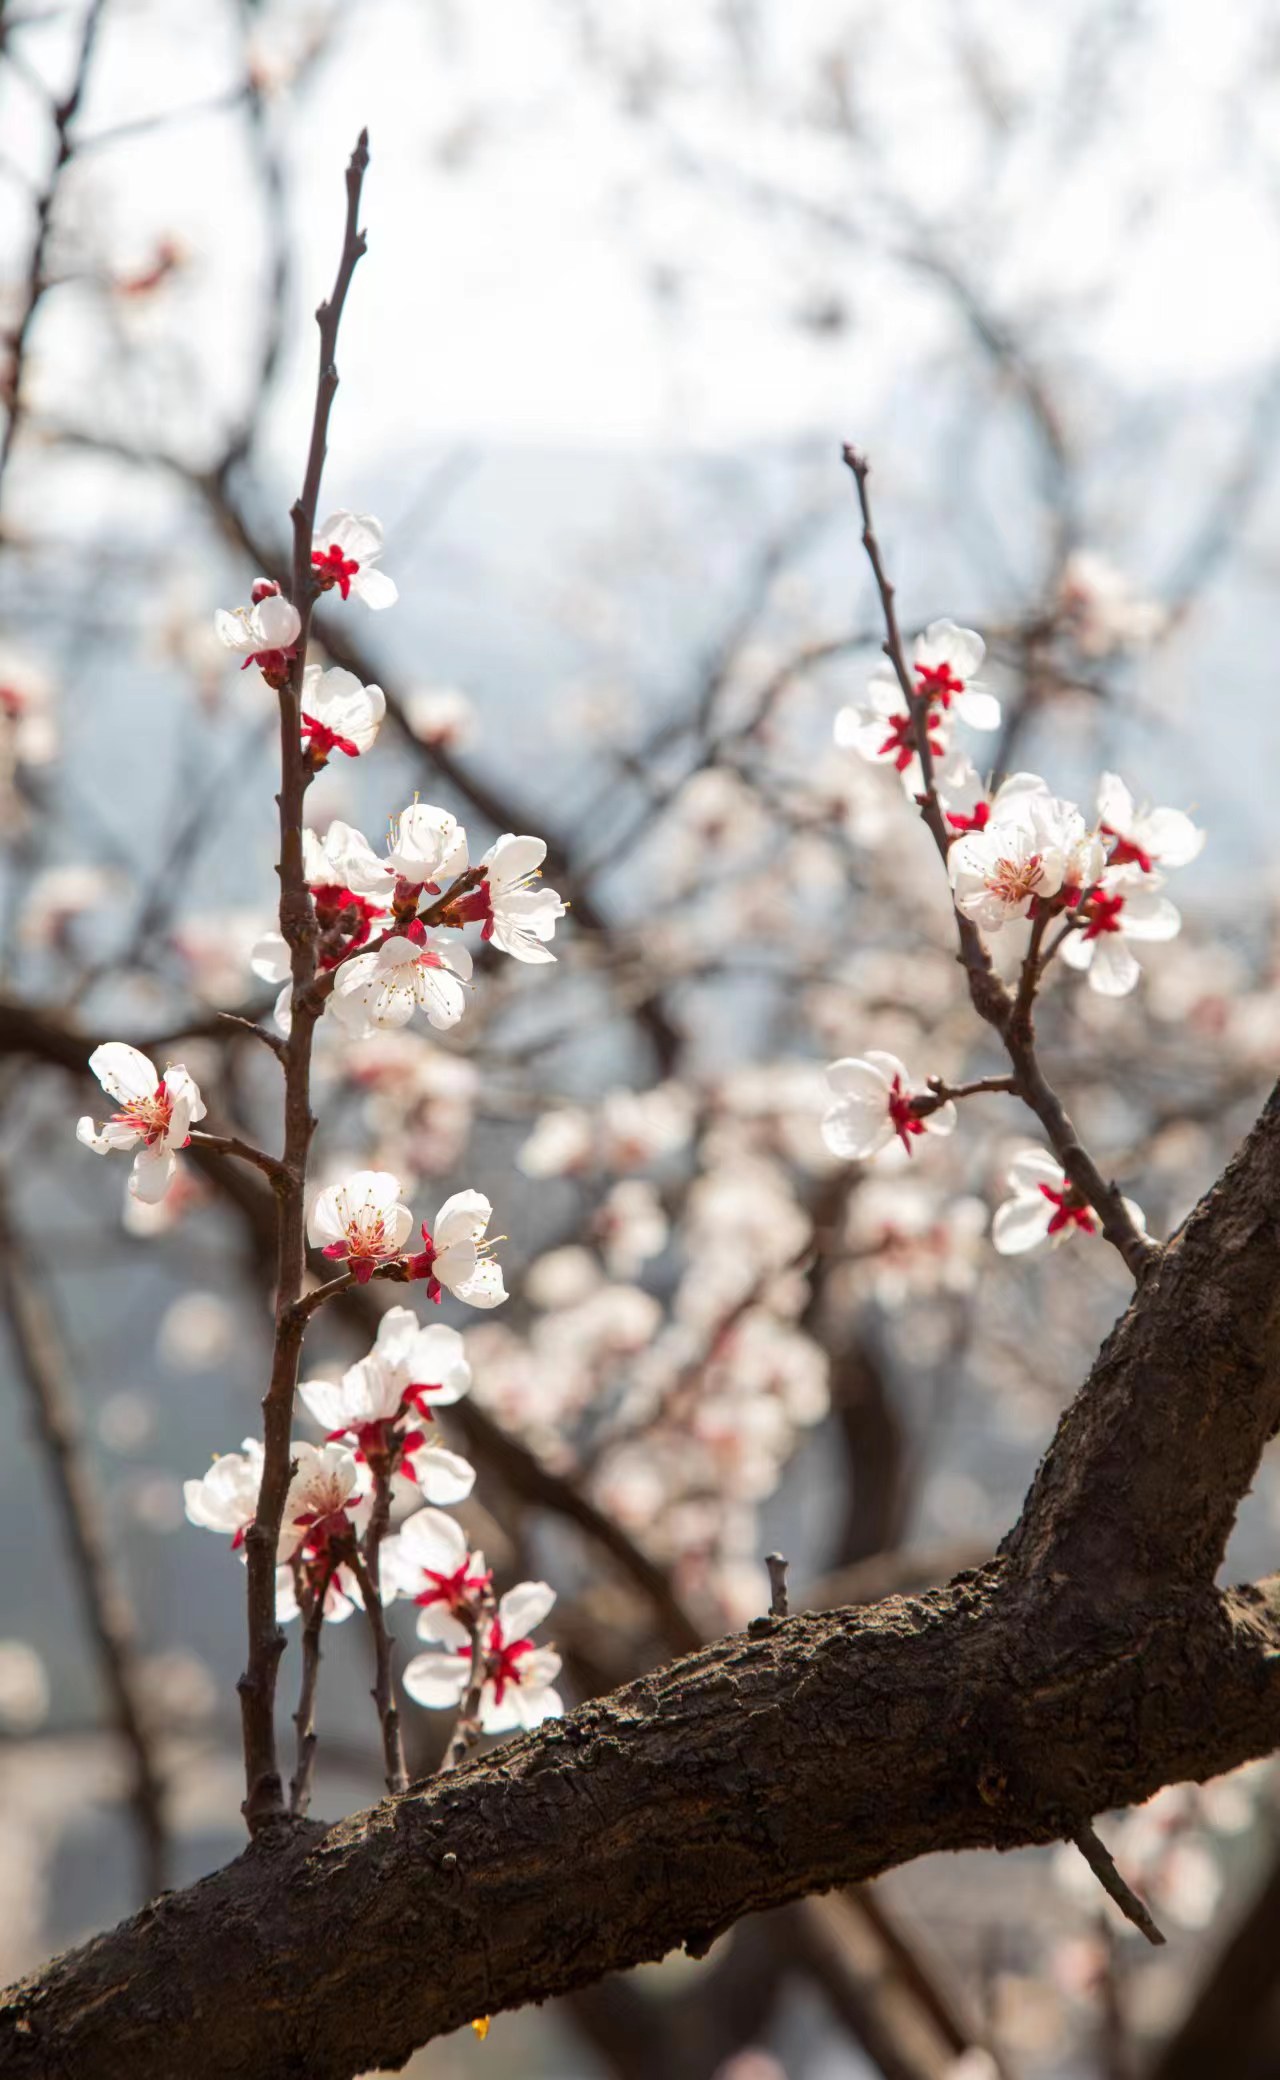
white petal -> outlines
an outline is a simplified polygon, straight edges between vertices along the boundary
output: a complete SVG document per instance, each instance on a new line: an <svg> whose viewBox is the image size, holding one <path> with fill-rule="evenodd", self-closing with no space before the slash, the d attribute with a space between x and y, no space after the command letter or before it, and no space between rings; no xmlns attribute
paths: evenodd
<svg viewBox="0 0 1280 2080"><path fill-rule="evenodd" d="M1006 1170L1006 1182L1015 1193L1040 1195L1040 1186L1046 1185L1055 1191L1062 1191L1065 1184L1065 1175L1060 1164L1046 1151L1036 1148L1029 1148L1021 1151L1010 1160Z"/></svg>
<svg viewBox="0 0 1280 2080"><path fill-rule="evenodd" d="M1114 772L1104 771L1100 778L1096 800L1098 819L1123 837L1132 834L1135 813L1134 801L1130 791L1120 776Z"/></svg>
<svg viewBox="0 0 1280 2080"><path fill-rule="evenodd" d="M823 1117L821 1124L822 1138L833 1155L844 1161L860 1161L869 1159L893 1139L894 1129L882 1099L874 1105L845 1100L830 1108Z"/></svg>
<svg viewBox="0 0 1280 2080"><path fill-rule="evenodd" d="M109 1042L101 1045L90 1056L88 1066L104 1089L121 1105L152 1097L160 1080L152 1061L127 1043Z"/></svg>
<svg viewBox="0 0 1280 2080"><path fill-rule="evenodd" d="M508 1643L529 1635L546 1617L556 1601L555 1591L544 1581L532 1581L519 1584L504 1594L499 1601L498 1614L504 1637Z"/></svg>
<svg viewBox="0 0 1280 2080"><path fill-rule="evenodd" d="M175 1155L163 1142L138 1151L130 1174L129 1189L133 1196L147 1204L154 1204L165 1197L176 1173L177 1163Z"/></svg>
<svg viewBox="0 0 1280 2080"><path fill-rule="evenodd" d="M887 1102L888 1088L895 1073L906 1074L900 1063L887 1075L868 1055L861 1058L842 1058L828 1065L825 1074L829 1086L839 1097L878 1107L882 1112ZM879 1063L896 1059L879 1053Z"/></svg>
<svg viewBox="0 0 1280 2080"><path fill-rule="evenodd" d="M966 726L983 732L997 730L1000 725L1002 713L1000 702L992 694L978 690L970 690L956 697L955 706L958 717Z"/></svg>
<svg viewBox="0 0 1280 2080"><path fill-rule="evenodd" d="M435 1505L452 1506L466 1499L472 1491L476 1477L475 1469L465 1459L443 1447L432 1446L412 1454L413 1475L426 1501Z"/></svg>
<svg viewBox="0 0 1280 2080"><path fill-rule="evenodd" d="M399 1533L402 1553L420 1568L451 1575L468 1556L467 1542L457 1522L439 1509L422 1508L405 1519Z"/></svg>
<svg viewBox="0 0 1280 2080"><path fill-rule="evenodd" d="M379 570L366 568L357 573L352 581L352 590L366 606L378 612L392 605L398 600L398 589L389 576Z"/></svg>
<svg viewBox="0 0 1280 2080"><path fill-rule="evenodd" d="M1120 934L1106 933L1095 942L1096 952L1089 973L1090 986L1095 993L1111 997L1120 997L1130 993L1138 981L1141 971L1137 960Z"/></svg>
<svg viewBox="0 0 1280 2080"><path fill-rule="evenodd" d="M492 1217L492 1206L486 1196L476 1190L464 1190L450 1196L440 1207L431 1231L436 1247L442 1250L454 1242L465 1239L476 1243L483 1239Z"/></svg>
<svg viewBox="0 0 1280 2080"><path fill-rule="evenodd" d="M1019 1254L1034 1248L1047 1239L1049 1224L1053 1210L1051 1203L1038 1193L1035 1198L1021 1195L1003 1203L995 1213L992 1229L992 1238L995 1249L1002 1254Z"/></svg>
<svg viewBox="0 0 1280 2080"><path fill-rule="evenodd" d="M402 1678L403 1689L416 1702L428 1708L451 1708L456 1706L466 1686L470 1671L470 1657L439 1651L428 1651L413 1658L405 1667Z"/></svg>
<svg viewBox="0 0 1280 2080"><path fill-rule="evenodd" d="M1127 897L1121 917L1123 936L1141 941L1152 942L1167 941L1177 936L1181 928L1181 914L1172 902L1156 892L1142 889Z"/></svg>
<svg viewBox="0 0 1280 2080"><path fill-rule="evenodd" d="M478 1261L472 1274L464 1281L452 1285L450 1289L458 1299L471 1306L482 1309L489 1309L504 1303L507 1297L501 1267L494 1258L486 1257Z"/></svg>
<svg viewBox="0 0 1280 2080"><path fill-rule="evenodd" d="M1198 857L1206 841L1206 833L1194 825L1184 813L1171 808L1157 808L1141 821L1141 843L1161 865L1171 867L1186 865Z"/></svg>

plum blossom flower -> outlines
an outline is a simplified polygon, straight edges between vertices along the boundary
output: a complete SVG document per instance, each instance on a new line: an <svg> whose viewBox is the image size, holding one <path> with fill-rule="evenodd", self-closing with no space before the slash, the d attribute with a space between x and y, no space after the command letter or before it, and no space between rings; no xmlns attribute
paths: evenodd
<svg viewBox="0 0 1280 2080"><path fill-rule="evenodd" d="M341 1184L322 1191L313 1203L308 1222L308 1238L330 1260L345 1261L357 1282L366 1284L378 1266L398 1259L412 1227L412 1211L399 1200L401 1186L395 1176L383 1171L355 1172Z"/></svg>
<svg viewBox="0 0 1280 2080"><path fill-rule="evenodd" d="M482 1731L492 1734L532 1728L563 1711L562 1700L553 1686L562 1664L553 1649L536 1647L527 1635L546 1617L554 1601L554 1593L546 1583L527 1581L504 1594L481 1643L485 1666L480 1715ZM470 1652L433 1648L409 1661L402 1678L407 1695L428 1708L456 1708L472 1676Z"/></svg>
<svg viewBox="0 0 1280 2080"><path fill-rule="evenodd" d="M286 682L302 625L297 608L280 594L269 580L256 581L251 606L230 611L219 609L213 618L216 634L225 647L242 658L241 670L256 662L270 685L279 686Z"/></svg>
<svg viewBox="0 0 1280 2080"><path fill-rule="evenodd" d="M539 838L508 833L499 838L480 862L484 877L480 886L452 903L446 921L453 925L482 920L481 938L525 963L546 963L556 960L544 943L553 937L556 922L567 910L556 890L532 888L530 884L539 878L547 847Z"/></svg>
<svg viewBox="0 0 1280 2080"><path fill-rule="evenodd" d="M449 1197L440 1208L432 1230L422 1224L423 1250L408 1261L409 1277L426 1279L428 1299L439 1303L442 1286L466 1304L487 1310L500 1304L507 1298L500 1265L486 1253L493 1245L484 1239L493 1213L489 1199L475 1190L465 1190Z"/></svg>
<svg viewBox="0 0 1280 2080"><path fill-rule="evenodd" d="M1008 821L1021 798L1027 794L1050 795L1050 789L1041 776L1027 772L1018 772L1007 777L993 794L988 795L985 782L970 760L954 761L939 789L946 824L956 835L983 830L992 822Z"/></svg>
<svg viewBox="0 0 1280 2080"><path fill-rule="evenodd" d="M914 641L911 660L915 701L926 703L928 743L935 760L946 755L946 726L953 717L982 732L997 729L1001 718L1000 703L975 679L986 651L982 637L947 620L933 621ZM862 708L846 707L835 717L835 743L872 761L892 763L915 793L922 785L916 751L915 716L892 665L886 662L871 675Z"/></svg>
<svg viewBox="0 0 1280 2080"><path fill-rule="evenodd" d="M1091 886L1100 877L1106 857L1099 839L1087 829L1080 811L1072 804L1027 786L1003 805L1000 818L960 836L948 851L948 868L956 909L989 933L1032 912L1033 906L1051 899L1064 889L1075 892Z"/></svg>
<svg viewBox="0 0 1280 2080"><path fill-rule="evenodd" d="M207 1473L200 1479L187 1479L183 1486L185 1513L192 1524L230 1537L234 1548L239 1548L255 1516L262 1474L263 1448L259 1439L247 1438L239 1452L216 1455Z"/></svg>
<svg viewBox="0 0 1280 2080"><path fill-rule="evenodd" d="M113 1150L136 1150L129 1185L131 1194L146 1201L163 1199L177 1171L176 1150L188 1145L190 1124L204 1117L206 1110L197 1085L182 1065L171 1065L160 1076L149 1059L126 1043L108 1042L98 1047L90 1057L89 1068L120 1108L98 1129L89 1115L79 1119L76 1139L101 1155Z"/></svg>
<svg viewBox="0 0 1280 2080"><path fill-rule="evenodd" d="M928 1093L911 1093L908 1071L898 1058L883 1051L869 1051L865 1058L844 1058L829 1065L825 1075L836 1100L822 1119L822 1136L831 1152L843 1160L865 1160L889 1145L896 1137L909 1155L912 1140L928 1132L948 1136L956 1126L956 1107L949 1101L939 1105ZM931 1107L921 1116L916 1105Z"/></svg>
<svg viewBox="0 0 1280 2080"><path fill-rule="evenodd" d="M1158 893L1163 878L1135 865L1107 872L1101 884L1085 896L1074 913L1079 929L1072 931L1062 945L1062 958L1069 966L1088 974L1090 988L1100 995L1118 997L1130 993L1140 977L1140 965L1126 941L1166 941L1176 937L1181 927L1181 914L1167 898Z"/></svg>
<svg viewBox="0 0 1280 2080"><path fill-rule="evenodd" d="M398 816L390 838L384 872L388 872L407 890L425 889L437 894L441 882L451 880L468 868L467 834L451 813L430 804L415 801Z"/></svg>
<svg viewBox="0 0 1280 2080"><path fill-rule="evenodd" d="M387 1466L417 1483L429 1501L451 1503L465 1499L474 1485L475 1471L464 1459L432 1443L427 1430L434 1407L452 1405L468 1391L472 1377L459 1333L438 1323L423 1328L410 1308L397 1307L384 1314L373 1349L335 1383L320 1379L303 1382L299 1389L303 1403L328 1434L328 1440L349 1446L358 1467Z"/></svg>
<svg viewBox="0 0 1280 2080"><path fill-rule="evenodd" d="M434 1508L418 1510L403 1522L398 1533L384 1543L381 1554L384 1577L418 1606L417 1636L469 1655L472 1624L480 1602L493 1580L481 1551L469 1552L467 1540L455 1520Z"/></svg>
<svg viewBox="0 0 1280 2080"><path fill-rule="evenodd" d="M1005 1178L1014 1195L997 1209L993 1220L992 1241L1000 1254L1020 1254L1036 1248L1046 1240L1055 1245L1074 1233L1095 1234L1101 1231L1100 1217L1069 1182L1062 1167L1046 1151L1032 1147L1019 1152L1009 1163ZM1122 1203L1139 1232L1145 1232L1145 1217L1139 1205L1125 1198Z"/></svg>
<svg viewBox="0 0 1280 2080"><path fill-rule="evenodd" d="M355 1037L407 1024L418 1007L436 1030L450 1030L462 1017L466 1000L463 984L470 980L473 964L467 948L415 923L406 935L389 938L377 950L345 961L337 972L334 992L327 1003L332 1012Z"/></svg>
<svg viewBox="0 0 1280 2080"><path fill-rule="evenodd" d="M342 510L326 519L315 532L312 550L312 569L322 591L337 588L344 602L352 593L371 609L380 610L394 604L399 590L385 573L375 568L382 554L383 532L380 522L371 515L356 515Z"/></svg>
<svg viewBox="0 0 1280 2080"><path fill-rule="evenodd" d="M1203 849L1206 835L1183 812L1166 807L1137 810L1131 792L1117 773L1103 772L1099 785L1097 800L1100 834L1111 842L1108 864L1115 869L1133 864L1149 875L1158 867L1174 868L1191 863Z"/></svg>
<svg viewBox="0 0 1280 2080"><path fill-rule="evenodd" d="M356 674L338 667L323 671L317 666L308 666L304 673L301 707L301 731L312 765L320 767L334 749L353 759L372 748L385 714L385 696L378 685L364 686Z"/></svg>

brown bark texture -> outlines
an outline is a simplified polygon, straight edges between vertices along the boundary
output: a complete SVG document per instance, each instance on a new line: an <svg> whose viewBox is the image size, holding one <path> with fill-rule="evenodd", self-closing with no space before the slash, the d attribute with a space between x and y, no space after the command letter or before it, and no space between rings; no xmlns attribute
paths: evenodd
<svg viewBox="0 0 1280 2080"><path fill-rule="evenodd" d="M232 1865L37 1972L0 2002L0 2073L72 2080L158 2080L175 2072L334 2080L402 2064L416 2046L475 2017L573 1990L682 1944L697 1954L741 1915L865 1879L927 1851L1045 1843L1073 1834L1091 1814L1146 1798L1165 1782L1210 1777L1280 1744L1280 1579L1225 1592L1213 1585L1237 1504L1280 1417L1280 1095L1274 1092L1237 1158L1149 1269L1061 1425L998 1558L921 1597L757 1623L446 1775L327 1829L313 1822L270 1829Z"/></svg>

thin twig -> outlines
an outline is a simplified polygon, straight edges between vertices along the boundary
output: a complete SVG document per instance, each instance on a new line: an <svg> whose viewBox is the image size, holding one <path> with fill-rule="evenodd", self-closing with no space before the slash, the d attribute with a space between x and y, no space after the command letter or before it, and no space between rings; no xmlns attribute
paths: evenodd
<svg viewBox="0 0 1280 2080"><path fill-rule="evenodd" d="M210 1153L237 1157L256 1167L274 1183L287 1177L284 1166L278 1158L239 1137L215 1134L193 1129L188 1136L189 1143Z"/></svg>
<svg viewBox="0 0 1280 2080"><path fill-rule="evenodd" d="M765 1564L769 1575L771 1595L769 1610L769 1616L785 1618L789 1613L787 1578L789 1562L779 1551L765 1555Z"/></svg>
<svg viewBox="0 0 1280 2080"><path fill-rule="evenodd" d="M273 1724L278 1662L285 1642L275 1612L275 1553L289 1480L292 1415L304 1320L297 1310L306 1270L305 1187L308 1155L315 1124L310 1105L311 1052L318 1007L309 1000L316 967L314 913L303 867L302 834L304 798L313 771L301 750L301 691L312 608L316 594L311 552L330 413L338 382L335 355L341 316L354 269L366 246L358 221L361 188L368 161L368 134L362 131L346 172L347 204L343 242L333 294L317 311L320 345L315 407L303 490L292 511L294 542L291 596L302 620L289 680L279 691L281 783L278 799L280 843L280 931L290 949L292 1024L285 1051L285 1127L279 1202L275 1344L270 1382L263 1402L264 1460L255 1522L245 1537L248 1572L248 1658L240 1684L246 1772L245 1818L252 1834L286 1816Z"/></svg>
<svg viewBox="0 0 1280 2080"><path fill-rule="evenodd" d="M326 1599L335 1566L330 1566L318 1591L306 1588L300 1568L295 1567L299 1605L304 1617L301 1645L302 1670L298 1706L294 1716L297 1739L296 1764L290 1788L290 1816L305 1817L310 1803L317 1739L315 1728L315 1703L321 1657L320 1638L324 1620Z"/></svg>
<svg viewBox="0 0 1280 2080"><path fill-rule="evenodd" d="M408 1782L392 1670L392 1643L386 1623L380 1588L380 1546L390 1524L390 1469L385 1463L373 1469L374 1483L373 1507L364 1542L364 1553L355 1555L350 1563L359 1585L375 1648L375 1683L372 1691L383 1734L385 1780L389 1793L403 1792Z"/></svg>
<svg viewBox="0 0 1280 2080"><path fill-rule="evenodd" d="M1106 1847L1089 1821L1084 1821L1073 1832L1071 1838L1110 1897L1129 1921L1140 1931L1153 1946L1164 1946L1166 1939L1144 1904L1123 1879Z"/></svg>
<svg viewBox="0 0 1280 2080"><path fill-rule="evenodd" d="M440 1766L441 1773L447 1773L459 1768L482 1736L481 1717L484 1687L487 1674L487 1656L483 1637L494 1608L492 1594L486 1593L479 1598L472 1616L470 1645L471 1657L470 1675L445 1757Z"/></svg>
<svg viewBox="0 0 1280 2080"><path fill-rule="evenodd" d="M1045 1076L1037 1055L1033 1019L1034 993L1041 965L1039 948L1045 922L1037 918L1017 997L1013 997L995 972L977 927L953 905L960 952L974 1009L999 1034L1011 1062L1016 1092L1036 1115L1070 1184L1097 1213L1104 1233L1138 1280L1158 1255L1160 1246L1137 1228L1115 1183L1106 1179L1083 1144L1063 1104ZM918 807L944 864L952 841L938 797L928 736L928 701L920 698L910 678L896 615L894 589L886 574L872 520L867 484L869 463L847 444L842 456L853 477L863 525L862 540L879 592L886 630L885 648L904 696L923 777Z"/></svg>

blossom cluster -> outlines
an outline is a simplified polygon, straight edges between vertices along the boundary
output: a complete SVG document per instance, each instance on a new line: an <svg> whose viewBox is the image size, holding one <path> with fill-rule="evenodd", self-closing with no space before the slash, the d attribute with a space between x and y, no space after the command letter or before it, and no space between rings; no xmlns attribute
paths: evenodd
<svg viewBox="0 0 1280 2080"><path fill-rule="evenodd" d="M290 1446L293 1468L277 1546L276 1615L283 1622L321 1609L326 1623L342 1622L363 1600L362 1572L384 1606L402 1598L417 1606L417 1635L427 1645L407 1665L401 1677L406 1694L425 1706L456 1709L471 1682L474 1641L485 1665L479 1724L488 1733L532 1726L563 1709L555 1684L560 1658L528 1637L553 1607L554 1593L544 1582L519 1583L494 1603L491 1572L446 1509L467 1499L476 1481L473 1466L438 1442L434 1411L457 1402L471 1387L471 1373L460 1334L443 1323L422 1327L410 1309L395 1306L383 1316L373 1348L337 1381L305 1380L297 1391L324 1434L322 1443L299 1441ZM185 1508L191 1523L224 1535L241 1554L257 1511L263 1464L262 1445L249 1438L239 1451L217 1457L202 1479L185 1482ZM378 1549L378 1580L373 1583L363 1555L380 1482L405 1511Z"/></svg>
<svg viewBox="0 0 1280 2080"><path fill-rule="evenodd" d="M1119 998L1132 992L1142 972L1133 945L1172 940L1182 928L1180 912L1164 893L1166 872L1191 863L1203 848L1204 834L1177 808L1140 808L1118 773L1103 773L1091 819L1034 772L1016 772L991 790L951 738L956 720L983 731L999 728L1000 704L974 678L986 654L982 637L949 621L936 621L915 641L910 662L915 684L905 684L896 669L881 665L869 681L864 705L842 710L834 723L836 744L896 769L909 793L938 815L956 915L986 942L1014 930L1028 1005L1055 954L1101 997ZM954 1131L956 1108L940 1078L917 1089L905 1064L891 1053L870 1050L832 1062L826 1074L832 1098L822 1125L827 1147L842 1161L865 1161L892 1147L909 1158L922 1138ZM996 1213L992 1234L996 1250L1008 1254L1101 1228L1099 1213L1048 1152L1029 1148L1014 1158L1007 1176L1013 1196ZM1144 1226L1140 1208L1123 1201L1135 1229ZM922 736L929 752L927 774L919 751Z"/></svg>

